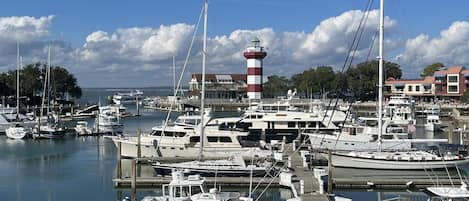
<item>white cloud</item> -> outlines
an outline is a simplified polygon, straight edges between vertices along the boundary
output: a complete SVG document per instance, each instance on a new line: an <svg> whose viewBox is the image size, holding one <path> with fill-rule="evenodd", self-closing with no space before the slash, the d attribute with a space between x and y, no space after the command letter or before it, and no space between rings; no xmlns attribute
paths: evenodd
<svg viewBox="0 0 469 201"><path fill-rule="evenodd" d="M8 40L19 41L25 43L37 40L50 35L49 30L52 20L55 17L51 15L50 16L46 16L38 18L28 16L24 16L18 17L17 16L11 17L4 17L0 18L0 40Z"/></svg>
<svg viewBox="0 0 469 201"><path fill-rule="evenodd" d="M414 38L407 40L404 52L396 57L397 62L403 63L408 65L408 70L414 73L418 73L422 71L425 66L435 62L442 62L447 65L469 65L469 57L466 56L469 54L469 22L463 21L456 21L449 26L448 29L441 31L439 36L432 38L429 35L421 34Z"/></svg>
<svg viewBox="0 0 469 201"><path fill-rule="evenodd" d="M15 67L16 50L15 45L17 39L22 39L22 54L27 62L46 61L47 45L52 44L52 64L65 66L74 73L83 86L122 86L128 84L134 86L170 85L172 78L171 64L173 54L177 59L177 66L181 67L187 51L195 26L183 23L153 27L140 27L122 28L111 31L96 30L88 35L81 46L73 47L66 41L48 41L53 16L37 17L8 17L0 18L0 68ZM297 31L279 32L269 27L252 30L235 30L228 34L213 36L208 39L208 73L246 73L246 64L242 53L254 36L258 37L268 53L264 63L264 75L278 74L288 76L302 71L312 66L331 65L337 69L341 67L363 13L362 11L352 10L324 20L319 25L312 27L310 31ZM469 63L469 58L464 56L469 52L469 22L455 22L447 30L443 30L439 36L433 38L424 34L408 40L403 51L404 40L393 36L398 23L394 20L386 17L385 21L386 29L386 52L401 53L394 60L402 66L422 66L438 61L448 64L464 65ZM369 13L368 21L364 28L363 36L354 61L359 63L367 58L370 46L374 46L371 58L376 57L377 41L371 44L378 25L378 11L374 10ZM191 57L187 74L200 72L201 38L199 33ZM405 68L404 71L421 71L421 68Z"/></svg>

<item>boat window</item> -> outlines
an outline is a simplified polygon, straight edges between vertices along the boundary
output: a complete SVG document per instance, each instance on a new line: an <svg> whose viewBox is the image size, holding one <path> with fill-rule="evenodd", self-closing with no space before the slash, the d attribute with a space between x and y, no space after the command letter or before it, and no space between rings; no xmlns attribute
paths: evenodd
<svg viewBox="0 0 469 201"><path fill-rule="evenodd" d="M304 127L302 128L306 127L306 122L298 122L298 127Z"/></svg>
<svg viewBox="0 0 469 201"><path fill-rule="evenodd" d="M151 134L151 135L156 136L160 136L161 135L161 131L157 130L154 130Z"/></svg>
<svg viewBox="0 0 469 201"><path fill-rule="evenodd" d="M189 192L193 195L200 193L203 193L201 189L203 187L201 186L191 186L191 191Z"/></svg>
<svg viewBox="0 0 469 201"><path fill-rule="evenodd" d="M316 127L316 122L309 122L308 125L308 127L312 128Z"/></svg>
<svg viewBox="0 0 469 201"><path fill-rule="evenodd" d="M190 143L196 143L200 142L200 137L196 136L192 136L194 137L190 137Z"/></svg>
<svg viewBox="0 0 469 201"><path fill-rule="evenodd" d="M393 139L393 136L391 135L382 135L382 138L385 139Z"/></svg>
<svg viewBox="0 0 469 201"><path fill-rule="evenodd" d="M220 137L219 140L221 142L226 142L224 143L228 142L228 143L232 142L231 138L229 137Z"/></svg>
<svg viewBox="0 0 469 201"><path fill-rule="evenodd" d="M218 137L208 136L210 137L206 137L208 138L208 142L217 142L218 141Z"/></svg>
<svg viewBox="0 0 469 201"><path fill-rule="evenodd" d="M293 128L296 127L296 122L288 122L288 126L289 128Z"/></svg>

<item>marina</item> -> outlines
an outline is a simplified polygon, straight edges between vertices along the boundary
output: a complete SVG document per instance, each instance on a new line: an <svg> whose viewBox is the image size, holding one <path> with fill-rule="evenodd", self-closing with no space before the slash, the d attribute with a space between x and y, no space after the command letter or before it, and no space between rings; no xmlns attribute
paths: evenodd
<svg viewBox="0 0 469 201"><path fill-rule="evenodd" d="M356 7L366 2L310 2L302 1L293 3L260 1L246 3L241 1L213 2L206 0L182 3L177 0L145 3L102 2L86 5L80 2L57 3L53 6L29 2L22 7L30 16L17 16L16 2L7 3L9 17L0 17L0 67L5 70L0 73L0 201L79 201L357 201L446 201L469 200L469 69L465 60L469 23L456 14L464 12L453 7L454 11L438 10L442 15L429 17L422 11L431 10L425 3L418 6L420 16L402 14L404 6L383 0L367 2L364 8ZM417 22L430 17L441 19L432 21L431 26L442 27L442 21L455 20L446 30L430 30L429 24ZM69 24L73 24L73 34L62 33ZM335 13L332 17L317 21L325 16L326 12ZM228 27L234 30L228 36L224 33ZM316 27L303 28L312 21ZM43 14L58 9L65 11ZM31 12L29 6L33 6L37 11ZM449 3L440 6L451 8ZM415 2L405 2L413 7Z"/></svg>

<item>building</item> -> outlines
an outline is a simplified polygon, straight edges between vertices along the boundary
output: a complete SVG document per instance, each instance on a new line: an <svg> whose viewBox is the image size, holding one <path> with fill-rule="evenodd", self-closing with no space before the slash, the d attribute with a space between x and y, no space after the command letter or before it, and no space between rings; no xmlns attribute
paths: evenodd
<svg viewBox="0 0 469 201"><path fill-rule="evenodd" d="M469 70L467 70L462 66L453 66L441 70L435 71L433 76L428 76L423 79L408 80L398 80L391 78L385 81L385 91L386 95L393 95L404 94L416 97L437 97L442 99L457 98L463 95L466 90L469 86Z"/></svg>
<svg viewBox="0 0 469 201"><path fill-rule="evenodd" d="M247 96L247 74L206 74L205 76L206 80L205 85L205 98L222 99L239 99ZM202 83L202 74L192 74L191 79L189 83L189 96L195 98L200 96L200 92Z"/></svg>
<svg viewBox="0 0 469 201"><path fill-rule="evenodd" d="M247 95L249 99L257 99L257 100L262 98L262 89L263 79L262 81L263 73L263 60L267 55L263 48L260 44L260 40L255 36L251 41L251 46L247 47L243 54L246 59L247 67L247 85L248 83Z"/></svg>

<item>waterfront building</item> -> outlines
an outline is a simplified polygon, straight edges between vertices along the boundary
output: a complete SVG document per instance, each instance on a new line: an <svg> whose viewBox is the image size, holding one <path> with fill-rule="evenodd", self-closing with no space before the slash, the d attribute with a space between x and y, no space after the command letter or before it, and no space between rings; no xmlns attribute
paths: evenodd
<svg viewBox="0 0 469 201"><path fill-rule="evenodd" d="M432 97L430 98L448 99L457 98L463 95L466 91L469 86L469 70L467 70L462 66L451 66L453 67L444 68L440 70L434 72L434 76L428 76L423 79L403 79L399 80L391 78L385 81L385 92L387 96L403 94L423 99Z"/></svg>
<svg viewBox="0 0 469 201"><path fill-rule="evenodd" d="M246 74L206 74L205 89L205 97L213 99L240 99L246 96L247 92L247 78ZM202 83L202 74L192 74L189 83L189 96L192 98L198 98L200 95L200 91Z"/></svg>

